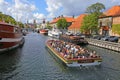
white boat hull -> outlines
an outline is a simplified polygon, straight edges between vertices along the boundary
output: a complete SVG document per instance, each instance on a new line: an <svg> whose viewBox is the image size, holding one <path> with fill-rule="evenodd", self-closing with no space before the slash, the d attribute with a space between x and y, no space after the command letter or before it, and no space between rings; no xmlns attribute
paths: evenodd
<svg viewBox="0 0 120 80"><path fill-rule="evenodd" d="M48 31L48 36L52 37L59 38L59 37L62 33L61 32L53 31Z"/></svg>

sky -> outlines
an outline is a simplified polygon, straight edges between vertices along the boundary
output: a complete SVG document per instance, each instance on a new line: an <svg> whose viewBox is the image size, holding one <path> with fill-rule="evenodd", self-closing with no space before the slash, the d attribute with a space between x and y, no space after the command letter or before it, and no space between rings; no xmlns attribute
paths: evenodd
<svg viewBox="0 0 120 80"><path fill-rule="evenodd" d="M97 3L98 2L104 4L106 8L105 10L109 9L110 8L115 5L120 5L120 0L0 0L0 12L4 13L5 14L9 15L16 19L18 21L22 21L20 22L26 23L27 21L31 23L34 21L32 20L36 20L38 24L39 23L42 22L43 19L49 20L49 21L53 19L55 17L57 17L61 15L68 16L79 16L81 14L85 13L86 8L93 4Z"/></svg>

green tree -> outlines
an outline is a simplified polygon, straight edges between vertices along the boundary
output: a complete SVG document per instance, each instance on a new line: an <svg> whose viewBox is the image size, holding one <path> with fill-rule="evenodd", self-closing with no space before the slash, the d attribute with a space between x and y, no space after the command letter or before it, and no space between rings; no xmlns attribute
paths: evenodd
<svg viewBox="0 0 120 80"><path fill-rule="evenodd" d="M103 9L104 11L105 7L102 3L96 3L94 4L93 4L86 9L86 12L89 13L96 13L100 15L102 12Z"/></svg>
<svg viewBox="0 0 120 80"><path fill-rule="evenodd" d="M19 27L24 28L24 24L22 22L18 22Z"/></svg>
<svg viewBox="0 0 120 80"><path fill-rule="evenodd" d="M21 22L17 22L12 16L4 14L1 12L0 13L0 21L6 21L4 22L9 23L15 25L19 25L20 27L24 27L23 23Z"/></svg>
<svg viewBox="0 0 120 80"><path fill-rule="evenodd" d="M93 32L97 32L98 28L97 26L98 24L97 20L98 22L98 18L95 13L91 14L90 14L86 16L85 15L81 28L81 32L87 33L91 34Z"/></svg>
<svg viewBox="0 0 120 80"><path fill-rule="evenodd" d="M112 27L112 32L116 34L119 34L120 36L120 24L113 24Z"/></svg>
<svg viewBox="0 0 120 80"><path fill-rule="evenodd" d="M50 24L48 20L46 27L48 28L46 29L52 29L52 26L51 28Z"/></svg>
<svg viewBox="0 0 120 80"><path fill-rule="evenodd" d="M67 29L68 25L68 24L65 18L61 18L63 19L59 19L57 23L58 30L59 29Z"/></svg>
<svg viewBox="0 0 120 80"><path fill-rule="evenodd" d="M98 31L98 26L97 28L98 24L98 17L103 13L101 11L106 8L105 7L102 3L96 3L92 5L87 8L86 11L88 14L88 15L84 17L82 25L80 29L81 32L85 33L89 33L89 34L93 33L97 33Z"/></svg>

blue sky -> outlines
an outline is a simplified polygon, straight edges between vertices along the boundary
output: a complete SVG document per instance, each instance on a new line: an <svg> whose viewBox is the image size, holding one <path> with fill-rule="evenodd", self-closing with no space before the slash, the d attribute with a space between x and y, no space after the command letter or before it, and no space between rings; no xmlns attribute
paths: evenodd
<svg viewBox="0 0 120 80"><path fill-rule="evenodd" d="M37 22L41 22L41 20L45 18L46 20L50 20L55 17L57 17L61 15L68 16L77 16L84 13L87 7L95 3L99 2L105 5L106 9L106 10L111 7L115 5L120 5L120 1L118 0L0 0L0 12L4 13L5 14L11 15L13 17L18 21L27 22L25 21L29 20L29 22L33 22L34 18L35 20L36 18Z"/></svg>
<svg viewBox="0 0 120 80"><path fill-rule="evenodd" d="M31 1L35 1L33 3L35 4L38 9L37 11L44 14L47 14L47 11L45 9L47 6L45 0L29 0L29 1L33 2Z"/></svg>

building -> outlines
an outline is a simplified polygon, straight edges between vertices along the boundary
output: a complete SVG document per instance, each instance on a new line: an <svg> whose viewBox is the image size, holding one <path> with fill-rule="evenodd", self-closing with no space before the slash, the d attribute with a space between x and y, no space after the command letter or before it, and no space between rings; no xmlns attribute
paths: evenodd
<svg viewBox="0 0 120 80"><path fill-rule="evenodd" d="M63 16L55 18L51 21L50 26L55 27L57 27L57 23L60 19L65 18L68 24L68 26L70 26L74 20L74 18L72 17L64 17Z"/></svg>
<svg viewBox="0 0 120 80"><path fill-rule="evenodd" d="M71 26L68 27L68 31L75 33L80 32L80 28L82 24L83 18L87 15L84 14L79 15L75 20L74 18L74 21Z"/></svg>
<svg viewBox="0 0 120 80"><path fill-rule="evenodd" d="M118 24L120 24L120 6L119 5L115 5L117 6L114 6L106 11L105 10L104 15L100 16L98 22L99 25L98 25L100 28L100 34L103 35L117 35L118 37L118 34L115 34L112 30L113 25Z"/></svg>

